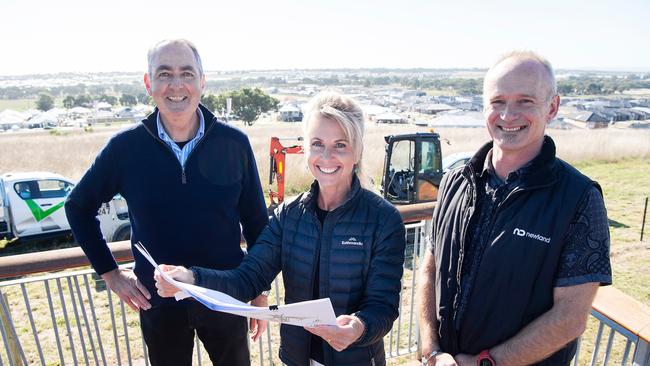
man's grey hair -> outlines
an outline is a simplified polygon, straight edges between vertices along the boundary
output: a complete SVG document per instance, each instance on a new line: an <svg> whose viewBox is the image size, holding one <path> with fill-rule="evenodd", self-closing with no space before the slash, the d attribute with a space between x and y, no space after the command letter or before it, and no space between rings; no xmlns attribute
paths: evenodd
<svg viewBox="0 0 650 366"><path fill-rule="evenodd" d="M486 74L487 75L502 62L508 59L513 58L523 60L531 60L537 62L543 66L547 73L549 85L549 94L550 92L549 99L557 94L557 88L554 70L551 64L547 59L540 55L532 51L526 50L515 50L504 54L499 57L496 61L489 69ZM485 82L486 78L484 80L484 90L485 88Z"/></svg>
<svg viewBox="0 0 650 366"><path fill-rule="evenodd" d="M158 50L163 47L172 44L178 44L187 46L193 53L195 57L199 72L200 76L204 76L201 58L197 49L195 45L191 41L184 39L166 39L168 40L163 40L157 43L149 49L147 56L148 62L148 75L152 76L154 70L152 69L155 55Z"/></svg>

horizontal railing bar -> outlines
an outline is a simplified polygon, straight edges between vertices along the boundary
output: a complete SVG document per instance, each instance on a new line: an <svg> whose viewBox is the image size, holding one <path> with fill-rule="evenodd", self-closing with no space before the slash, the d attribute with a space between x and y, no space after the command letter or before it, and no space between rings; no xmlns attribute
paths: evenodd
<svg viewBox="0 0 650 366"><path fill-rule="evenodd" d="M399 211L401 216L404 223L409 223L419 221L427 220L431 220L434 208L436 203L434 202L426 202L428 203L423 203L407 205L396 206L397 210Z"/></svg>
<svg viewBox="0 0 650 366"><path fill-rule="evenodd" d="M55 279L61 279L89 274L93 274L96 272L92 269L81 269L83 270L71 271L67 271L52 273L47 274L38 276L21 278L10 280L0 281L0 288L25 283L32 283ZM121 268L132 268L134 264L133 262L122 264L118 266Z"/></svg>
<svg viewBox="0 0 650 366"><path fill-rule="evenodd" d="M37 273L61 270L86 266L91 265L83 252L79 247L70 248L15 255L11 256L0 257L0 279L20 276ZM133 258L131 250L131 245L129 241L123 241L108 244L111 251L118 262L131 261Z"/></svg>

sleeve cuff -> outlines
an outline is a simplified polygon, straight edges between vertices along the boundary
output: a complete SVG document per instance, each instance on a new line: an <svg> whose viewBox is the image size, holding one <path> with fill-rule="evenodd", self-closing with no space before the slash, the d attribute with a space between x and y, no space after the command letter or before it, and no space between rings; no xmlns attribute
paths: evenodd
<svg viewBox="0 0 650 366"><path fill-rule="evenodd" d="M367 341L368 335L370 334L369 330L369 326L370 324L367 318L359 311L352 314L352 315L358 318L364 325L364 330L362 334L353 344L354 345L363 345L368 342Z"/></svg>
<svg viewBox="0 0 650 366"><path fill-rule="evenodd" d="M202 285L201 280L202 280L200 271L195 267L190 267L189 270L193 273L194 281L194 285L200 286Z"/></svg>
<svg viewBox="0 0 650 366"><path fill-rule="evenodd" d="M556 280L555 287L566 287L579 285L592 282L598 282L601 286L612 285L612 279L611 275L599 274L588 274L590 275L579 276L564 278L560 278Z"/></svg>

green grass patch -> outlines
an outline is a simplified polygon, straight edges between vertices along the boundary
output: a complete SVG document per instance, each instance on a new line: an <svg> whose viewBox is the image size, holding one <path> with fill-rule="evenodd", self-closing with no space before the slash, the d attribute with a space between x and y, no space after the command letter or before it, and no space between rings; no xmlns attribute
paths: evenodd
<svg viewBox="0 0 650 366"><path fill-rule="evenodd" d="M36 99L14 99L10 100L6 99L0 99L0 111L7 109L15 110L20 112L25 111L31 108L36 108Z"/></svg>
<svg viewBox="0 0 650 366"><path fill-rule="evenodd" d="M575 165L579 170L591 178L599 182L602 188L610 222L611 246L611 257L613 273L614 286L629 295L645 304L650 306L650 289L647 285L650 281L650 273L646 270L650 261L650 222L646 222L644 242L640 242L640 234L644 210L645 198L650 196L650 160L644 159L626 159L616 162L603 163L599 162L583 162ZM650 217L646 217L646 221L650 221Z"/></svg>
<svg viewBox="0 0 650 366"><path fill-rule="evenodd" d="M29 109L36 109L36 99L0 99L0 112L6 109L14 110L19 112L23 112ZM54 97L54 107L62 107L62 101L63 99L59 97Z"/></svg>

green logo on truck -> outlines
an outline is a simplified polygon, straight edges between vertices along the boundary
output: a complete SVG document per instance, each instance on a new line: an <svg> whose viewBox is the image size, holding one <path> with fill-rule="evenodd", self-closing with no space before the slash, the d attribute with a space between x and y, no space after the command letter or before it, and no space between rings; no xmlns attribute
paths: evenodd
<svg viewBox="0 0 650 366"><path fill-rule="evenodd" d="M45 210L42 209L37 203L30 199L26 199L25 201L37 222L39 222L46 218L64 206L65 200Z"/></svg>

